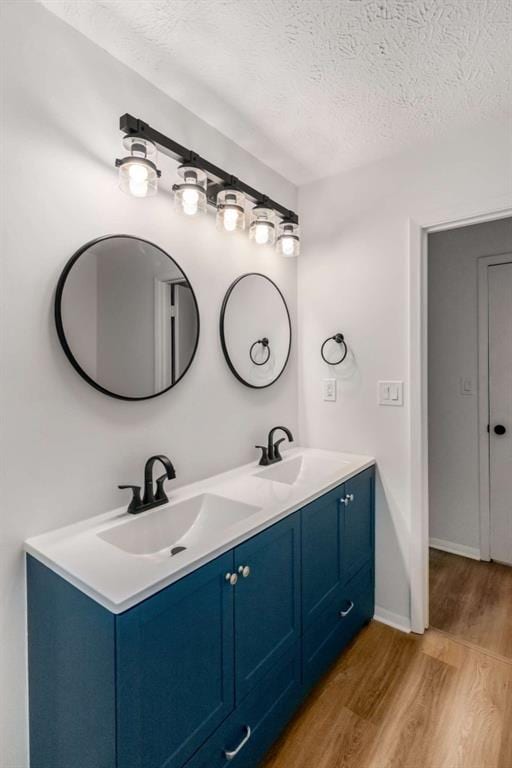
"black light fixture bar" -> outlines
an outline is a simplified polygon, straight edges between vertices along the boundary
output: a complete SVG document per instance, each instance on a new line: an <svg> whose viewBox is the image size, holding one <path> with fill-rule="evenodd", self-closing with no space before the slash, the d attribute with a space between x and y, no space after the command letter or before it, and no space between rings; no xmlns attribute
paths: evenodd
<svg viewBox="0 0 512 768"><path fill-rule="evenodd" d="M120 117L120 130L126 135L137 135L152 141L164 154L185 165L190 164L201 168L206 174L208 179L207 198L209 204L216 206L217 193L223 188L228 187L243 193L248 199L257 204L276 211L282 218L298 225L298 215L293 211L288 209L229 173L203 158L196 153L157 131L140 119L134 117L127 113Z"/></svg>

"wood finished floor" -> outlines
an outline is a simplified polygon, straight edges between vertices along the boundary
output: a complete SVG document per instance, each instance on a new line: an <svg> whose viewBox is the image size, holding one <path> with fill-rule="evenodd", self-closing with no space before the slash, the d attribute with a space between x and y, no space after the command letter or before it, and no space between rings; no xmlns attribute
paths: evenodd
<svg viewBox="0 0 512 768"><path fill-rule="evenodd" d="M313 692L269 754L263 768L512 768L512 662L464 644L432 628L422 636L402 633L373 620L359 635Z"/></svg>
<svg viewBox="0 0 512 768"><path fill-rule="evenodd" d="M512 660L512 567L490 562L478 561L436 550L430 549L430 625L464 641L471 643Z"/></svg>

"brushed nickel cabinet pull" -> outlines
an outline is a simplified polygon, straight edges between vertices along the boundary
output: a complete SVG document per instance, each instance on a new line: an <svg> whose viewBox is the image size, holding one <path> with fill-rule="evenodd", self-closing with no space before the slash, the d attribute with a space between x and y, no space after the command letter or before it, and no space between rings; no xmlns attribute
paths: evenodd
<svg viewBox="0 0 512 768"><path fill-rule="evenodd" d="M345 617L351 612L354 607L354 605L353 601L349 601L349 607L345 610L341 610L339 613L340 617Z"/></svg>
<svg viewBox="0 0 512 768"><path fill-rule="evenodd" d="M249 740L251 736L251 730L250 726L245 726L246 734L236 749L232 751L224 751L225 758L228 760L232 760L241 750L245 746Z"/></svg>

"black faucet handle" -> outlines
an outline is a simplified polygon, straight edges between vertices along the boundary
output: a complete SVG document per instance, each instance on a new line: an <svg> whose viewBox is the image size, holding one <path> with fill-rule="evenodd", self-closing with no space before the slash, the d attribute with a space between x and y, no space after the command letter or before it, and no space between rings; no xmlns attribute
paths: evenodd
<svg viewBox="0 0 512 768"><path fill-rule="evenodd" d="M166 473L161 476L157 478L156 483L157 488L155 496L155 501L168 502L168 497L164 489L164 483L168 478L168 474Z"/></svg>
<svg viewBox="0 0 512 768"><path fill-rule="evenodd" d="M119 485L118 488L123 490L126 489L131 489L133 493L132 499L128 507L128 511L131 512L137 509L142 505L141 496L141 487L136 485Z"/></svg>
<svg viewBox="0 0 512 768"><path fill-rule="evenodd" d="M256 445L255 447L261 450L262 454L260 459L259 464L264 466L268 465L269 461L268 450L266 446Z"/></svg>
<svg viewBox="0 0 512 768"><path fill-rule="evenodd" d="M285 438L279 438L273 445L273 455L275 460L278 461L282 460L282 457L279 449L279 445L287 439Z"/></svg>

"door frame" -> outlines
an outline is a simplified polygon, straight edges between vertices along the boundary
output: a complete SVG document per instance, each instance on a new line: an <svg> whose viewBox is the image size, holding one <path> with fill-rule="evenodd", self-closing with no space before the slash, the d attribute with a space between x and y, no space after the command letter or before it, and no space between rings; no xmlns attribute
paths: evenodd
<svg viewBox="0 0 512 768"><path fill-rule="evenodd" d="M509 195L491 199L475 208L443 210L418 214L409 218L409 272L408 339L410 391L408 412L409 422L409 452L411 464L409 488L411 523L409 562L411 626L412 632L423 633L429 624L429 513L428 480L428 281L428 233L462 227L512 216L512 201Z"/></svg>
<svg viewBox="0 0 512 768"><path fill-rule="evenodd" d="M154 346L155 350L154 359L154 379L155 389L159 391L163 390L167 385L169 366L169 329L168 325L169 315L169 280L156 278L154 280Z"/></svg>
<svg viewBox="0 0 512 768"><path fill-rule="evenodd" d="M179 356L179 343L176 331L176 318L179 317L178 305L174 299L173 291L177 285L188 285L187 281L181 278L164 279L154 278L154 346L155 350L154 361L154 376L155 388L159 391L169 386L168 377L170 369L172 387L180 376L176 376L175 368L176 360ZM171 321L169 325L169 310L171 306L175 306L175 315L171 315Z"/></svg>
<svg viewBox="0 0 512 768"><path fill-rule="evenodd" d="M490 418L489 385L489 321L488 270L489 266L504 264L512 262L512 252L493 256L483 256L478 259L478 414L479 436L479 482L480 542L480 559L490 561L490 460L489 451L490 447L488 427Z"/></svg>

